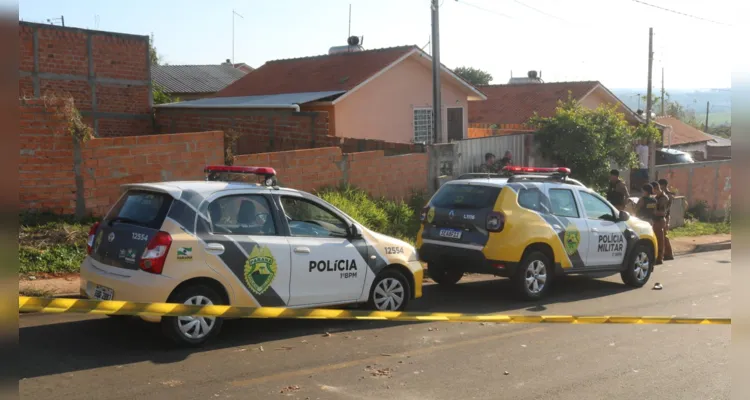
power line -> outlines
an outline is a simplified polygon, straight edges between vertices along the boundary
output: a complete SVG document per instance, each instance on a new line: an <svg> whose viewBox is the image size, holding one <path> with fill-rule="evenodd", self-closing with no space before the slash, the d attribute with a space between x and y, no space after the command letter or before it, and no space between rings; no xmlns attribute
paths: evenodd
<svg viewBox="0 0 750 400"><path fill-rule="evenodd" d="M515 19L514 18L506 14L505 14L495 11L488 9L463 1L455 0L458 3L460 3L480 10L486 12L494 14L511 19Z"/></svg>
<svg viewBox="0 0 750 400"><path fill-rule="evenodd" d="M689 14L663 7L647 3L643 1L639 0L631 0L637 3L655 8L665 11L684 16L716 24L727 26L732 26L732 25L704 18Z"/></svg>
<svg viewBox="0 0 750 400"><path fill-rule="evenodd" d="M512 0L516 3L523 6L535 11L539 13L562 21L567 22L565 19L559 17L545 12L541 10L517 0Z"/></svg>

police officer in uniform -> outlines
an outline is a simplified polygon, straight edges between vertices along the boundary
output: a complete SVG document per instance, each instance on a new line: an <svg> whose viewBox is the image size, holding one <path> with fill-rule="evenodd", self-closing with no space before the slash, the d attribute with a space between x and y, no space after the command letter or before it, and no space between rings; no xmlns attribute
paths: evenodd
<svg viewBox="0 0 750 400"><path fill-rule="evenodd" d="M625 182L619 178L619 171L614 169L610 171L610 178L609 187L607 193L607 200L619 210L624 212L626 205L626 203L629 197L629 193Z"/></svg>
<svg viewBox="0 0 750 400"><path fill-rule="evenodd" d="M479 166L479 172L484 173L497 173L498 171L494 154L490 153L485 153L485 162Z"/></svg>
<svg viewBox="0 0 750 400"><path fill-rule="evenodd" d="M654 213L654 217L652 226L657 239L658 249L657 258L655 264L658 265L663 263L665 248L666 226L666 217L668 210L669 199L662 191L658 182L652 182L651 184L656 201L656 207Z"/></svg>
<svg viewBox="0 0 750 400"><path fill-rule="evenodd" d="M636 216L641 219L648 222L653 224L654 213L656 206L656 200L653 195L653 187L649 184L645 184L642 188L643 195L639 200L636 206Z"/></svg>
<svg viewBox="0 0 750 400"><path fill-rule="evenodd" d="M665 236L665 246L664 259L665 261L674 260L673 254L670 241L667 235L670 225L670 219L671 207L674 199L675 193L669 190L668 184L667 180L662 178L658 180L658 182L662 192L668 197L667 211L666 213Z"/></svg>

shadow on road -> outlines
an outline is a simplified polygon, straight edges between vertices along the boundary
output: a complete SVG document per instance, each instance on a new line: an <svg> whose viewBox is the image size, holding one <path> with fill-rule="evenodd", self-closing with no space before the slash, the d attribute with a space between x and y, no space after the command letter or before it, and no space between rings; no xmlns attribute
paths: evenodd
<svg viewBox="0 0 750 400"><path fill-rule="evenodd" d="M194 353L241 346L261 345L267 342L312 335L349 331L360 331L418 323L414 322L389 322L375 321L251 319L226 321L219 337L204 348L189 350L173 348L162 336L158 324L150 324L135 318L112 318L100 316L71 316L74 321L20 328L19 335L21 350L21 379L143 362L166 364L184 360ZM621 283L578 277L565 277L559 281L543 302L521 302L513 298L508 279L470 280L452 287L441 287L437 285L425 285L424 297L411 303L410 311L476 313L501 313L520 309L526 312L544 312L547 304L581 301L615 294L631 289ZM21 318L46 318L47 316L34 315Z"/></svg>

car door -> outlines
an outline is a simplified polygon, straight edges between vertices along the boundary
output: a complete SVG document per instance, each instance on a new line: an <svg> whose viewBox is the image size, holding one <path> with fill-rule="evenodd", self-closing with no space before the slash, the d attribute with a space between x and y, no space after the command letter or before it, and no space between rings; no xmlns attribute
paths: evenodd
<svg viewBox="0 0 750 400"><path fill-rule="evenodd" d="M572 189L560 187L550 187L547 192L549 200L549 212L542 214L558 235L573 268L582 268L589 265L588 254L588 249L590 245L589 227Z"/></svg>
<svg viewBox="0 0 750 400"><path fill-rule="evenodd" d="M205 243L206 260L214 269L224 272L228 269L239 281L241 286L251 294L261 306L285 306L289 300L289 287L291 272L291 260L289 243L279 227L280 221L271 196L253 193L219 195L208 204L208 223L210 232L201 236Z"/></svg>
<svg viewBox="0 0 750 400"><path fill-rule="evenodd" d="M584 190L577 191L590 229L591 242L589 246L589 252L588 259L591 266L612 266L622 264L625 255L626 243L623 233L625 229L624 222L620 222L617 217L618 212L612 207L600 196Z"/></svg>
<svg viewBox="0 0 750 400"><path fill-rule="evenodd" d="M290 306L316 305L354 302L361 297L369 268L366 260L349 237L349 223L340 215L319 202L293 195L281 195L279 199L289 230L288 241L291 247L291 265Z"/></svg>

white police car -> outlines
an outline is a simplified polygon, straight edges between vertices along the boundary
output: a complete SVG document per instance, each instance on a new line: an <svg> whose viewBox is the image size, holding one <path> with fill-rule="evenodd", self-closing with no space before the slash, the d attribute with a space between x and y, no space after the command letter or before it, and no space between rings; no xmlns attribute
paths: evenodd
<svg viewBox="0 0 750 400"><path fill-rule="evenodd" d="M374 310L404 310L410 299L421 297L423 269L412 246L402 241L371 231L332 205L313 195L300 191L276 186L275 172L272 168L215 166L206 168L207 181L149 183L126 185L124 193L102 221L92 228L89 237L88 255L81 267L81 292L88 298L140 302L171 302L195 305L216 305L292 307L318 307L366 302ZM199 345L218 333L222 323L221 318L187 317L142 317L149 321L161 323L166 334L180 344ZM224 173L263 175L263 184L218 181L218 177Z"/></svg>

